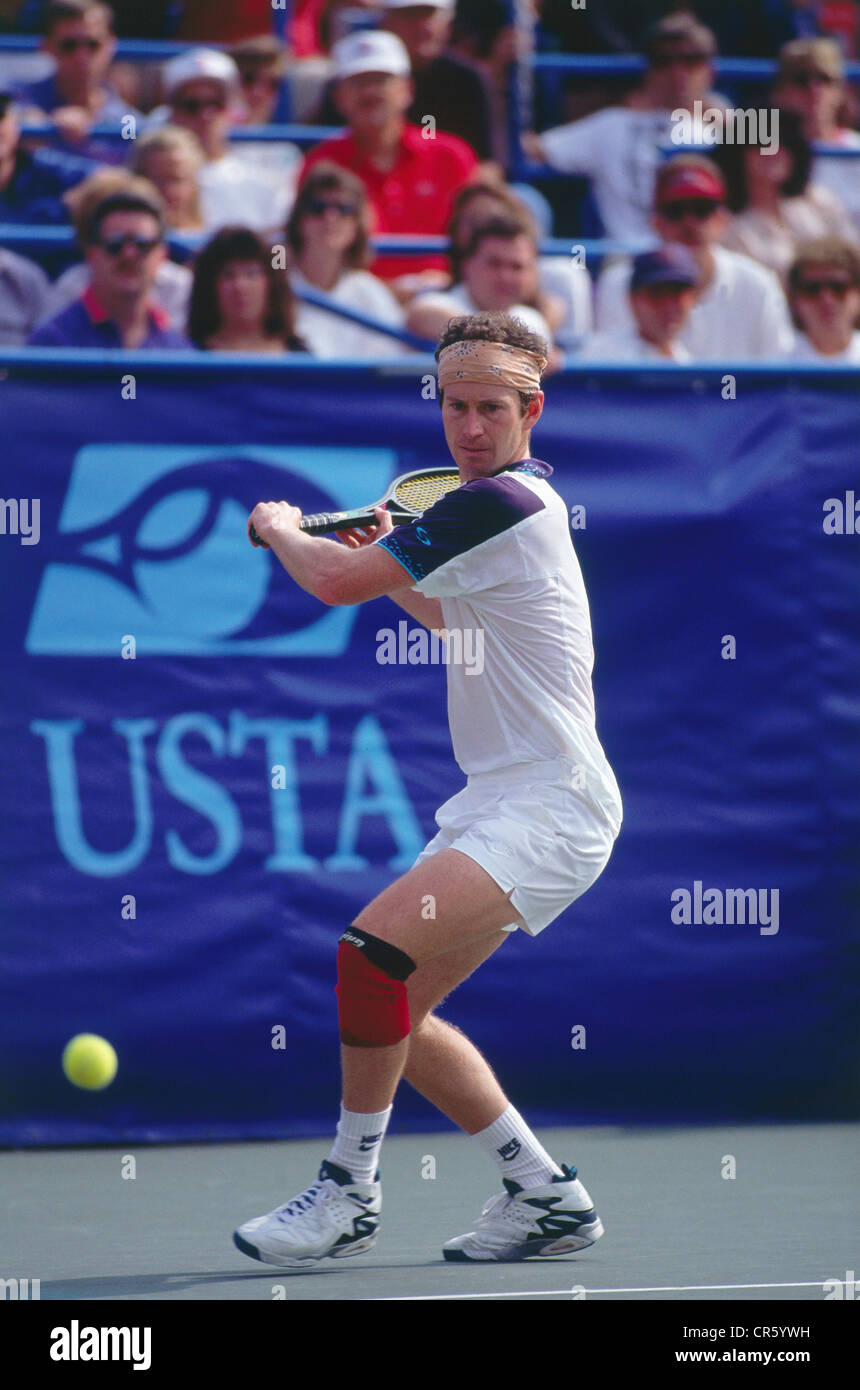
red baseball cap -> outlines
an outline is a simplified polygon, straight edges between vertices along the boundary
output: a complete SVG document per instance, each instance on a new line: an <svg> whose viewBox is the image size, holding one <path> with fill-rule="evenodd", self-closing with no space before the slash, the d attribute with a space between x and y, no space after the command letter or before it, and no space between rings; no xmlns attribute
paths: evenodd
<svg viewBox="0 0 860 1390"><path fill-rule="evenodd" d="M678 167L666 167L657 174L656 202L658 207L678 201L689 199L706 199L722 205L726 200L726 187L722 177L717 169L703 166L685 165Z"/></svg>

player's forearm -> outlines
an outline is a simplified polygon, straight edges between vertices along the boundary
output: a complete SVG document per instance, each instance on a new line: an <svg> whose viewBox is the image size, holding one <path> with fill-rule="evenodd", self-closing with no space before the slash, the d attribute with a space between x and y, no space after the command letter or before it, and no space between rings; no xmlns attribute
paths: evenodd
<svg viewBox="0 0 860 1390"><path fill-rule="evenodd" d="M419 622L430 629L440 629L444 627L444 622L441 601L437 599L428 598L423 595L415 593L412 589L406 588L393 591L388 595L392 600Z"/></svg>
<svg viewBox="0 0 860 1390"><path fill-rule="evenodd" d="M311 536L293 527L279 531L273 531L267 539L271 549L294 581L308 593L326 603L330 603L334 588L352 559L351 553L324 537Z"/></svg>

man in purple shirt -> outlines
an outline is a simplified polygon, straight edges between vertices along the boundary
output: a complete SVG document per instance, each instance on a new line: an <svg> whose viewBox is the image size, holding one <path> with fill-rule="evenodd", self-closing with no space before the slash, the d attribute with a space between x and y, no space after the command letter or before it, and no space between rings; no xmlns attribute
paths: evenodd
<svg viewBox="0 0 860 1390"><path fill-rule="evenodd" d="M44 13L42 48L56 62L55 70L50 76L21 88L15 97L24 110L26 123L34 123L50 115L50 125L45 127L56 147L103 162L124 163L129 155L128 141L97 141L90 136L91 127L97 123L119 127L127 116L143 119L109 84L107 77L116 49L113 11L100 0L50 0Z"/></svg>
<svg viewBox="0 0 860 1390"><path fill-rule="evenodd" d="M66 309L37 328L28 341L31 346L145 349L182 349L192 347L187 339L171 327L166 313L149 298L158 268L165 257L163 207L138 194L115 193L102 200L92 212L85 236L85 258L90 270L90 284L82 296Z"/></svg>

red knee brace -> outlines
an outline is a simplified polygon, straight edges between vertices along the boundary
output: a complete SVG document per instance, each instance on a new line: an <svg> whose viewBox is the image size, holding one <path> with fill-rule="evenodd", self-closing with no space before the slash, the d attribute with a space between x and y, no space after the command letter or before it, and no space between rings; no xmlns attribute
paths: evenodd
<svg viewBox="0 0 860 1390"><path fill-rule="evenodd" d="M410 1033L410 1018L405 978L416 968L414 962L402 951L357 928L350 928L340 940L337 958L338 980L336 988L341 1041L348 1045L363 1047L391 1046L405 1038Z"/></svg>

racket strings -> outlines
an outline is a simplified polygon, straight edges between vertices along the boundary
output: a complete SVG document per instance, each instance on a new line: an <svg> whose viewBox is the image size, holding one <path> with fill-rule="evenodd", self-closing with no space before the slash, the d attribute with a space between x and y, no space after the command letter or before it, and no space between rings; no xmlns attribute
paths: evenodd
<svg viewBox="0 0 860 1390"><path fill-rule="evenodd" d="M443 473L437 472L406 479L398 485L392 498L396 504L414 512L424 512L448 493L460 485L459 473L455 470L447 470Z"/></svg>

